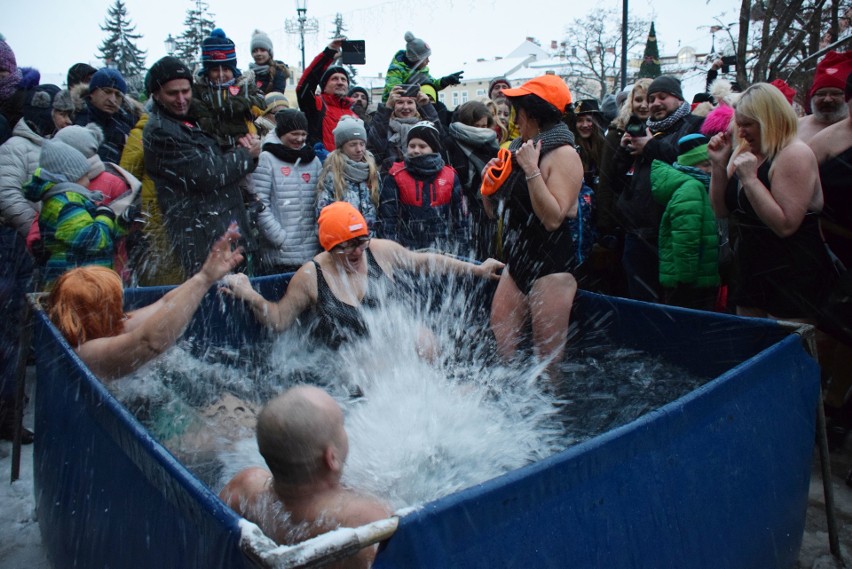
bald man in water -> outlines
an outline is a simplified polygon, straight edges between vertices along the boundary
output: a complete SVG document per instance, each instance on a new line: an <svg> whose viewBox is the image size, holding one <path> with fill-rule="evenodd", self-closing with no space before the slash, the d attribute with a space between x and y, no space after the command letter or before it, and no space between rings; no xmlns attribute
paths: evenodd
<svg viewBox="0 0 852 569"><path fill-rule="evenodd" d="M253 467L242 470L218 494L225 503L241 516L257 524L265 534L280 544L294 544L341 527L356 527L391 516L390 508L374 497L363 494L341 485L342 470L348 454L348 439L340 406L323 390L308 386L299 386L290 389L268 402L258 417L256 434L259 449L269 468ZM375 546L361 550L357 555L330 566L349 569L369 567L377 551Z"/></svg>

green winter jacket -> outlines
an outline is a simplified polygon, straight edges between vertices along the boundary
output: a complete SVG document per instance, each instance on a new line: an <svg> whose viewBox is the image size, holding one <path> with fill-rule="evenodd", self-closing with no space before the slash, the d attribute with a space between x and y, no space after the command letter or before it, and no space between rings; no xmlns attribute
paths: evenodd
<svg viewBox="0 0 852 569"><path fill-rule="evenodd" d="M717 286L720 282L718 267L718 237L716 219L711 207L707 189L701 181L659 160L654 160L651 167L651 185L653 198L665 208L659 228L659 280L663 286L673 288L681 283L701 287Z"/></svg>

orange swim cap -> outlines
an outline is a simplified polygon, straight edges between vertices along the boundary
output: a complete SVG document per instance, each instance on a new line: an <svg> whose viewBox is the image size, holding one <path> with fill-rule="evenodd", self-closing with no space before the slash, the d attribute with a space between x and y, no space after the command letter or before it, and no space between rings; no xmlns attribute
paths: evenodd
<svg viewBox="0 0 852 569"><path fill-rule="evenodd" d="M319 229L319 240L322 247L327 251L340 244L358 237L367 236L369 232L366 221L361 213L352 205L344 201L338 201L328 205L321 210L318 221Z"/></svg>

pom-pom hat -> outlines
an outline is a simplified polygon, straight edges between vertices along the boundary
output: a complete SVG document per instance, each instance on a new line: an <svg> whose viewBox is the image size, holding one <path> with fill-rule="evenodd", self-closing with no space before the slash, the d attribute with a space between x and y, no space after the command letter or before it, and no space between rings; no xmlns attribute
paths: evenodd
<svg viewBox="0 0 852 569"><path fill-rule="evenodd" d="M338 245L356 238L369 235L367 223L362 214L352 205L344 201L337 201L328 205L321 210L318 220L319 241L324 250L329 251Z"/></svg>

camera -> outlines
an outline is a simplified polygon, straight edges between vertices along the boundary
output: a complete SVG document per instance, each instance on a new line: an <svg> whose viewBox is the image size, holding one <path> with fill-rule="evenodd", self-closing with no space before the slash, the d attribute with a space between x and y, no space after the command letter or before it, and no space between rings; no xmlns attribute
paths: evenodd
<svg viewBox="0 0 852 569"><path fill-rule="evenodd" d="M721 72L728 73L731 67L736 68L737 60L736 56L724 56L721 58L722 62Z"/></svg>
<svg viewBox="0 0 852 569"><path fill-rule="evenodd" d="M365 48L365 40L347 40L342 42L341 47L341 63L346 64L355 64L357 65L366 63Z"/></svg>
<svg viewBox="0 0 852 569"><path fill-rule="evenodd" d="M625 127L625 131L632 137L643 137L647 135L646 128L646 122L635 115L632 114Z"/></svg>
<svg viewBox="0 0 852 569"><path fill-rule="evenodd" d="M402 96L407 97L416 97L420 90L420 86L417 84L401 84L400 86L403 90Z"/></svg>

